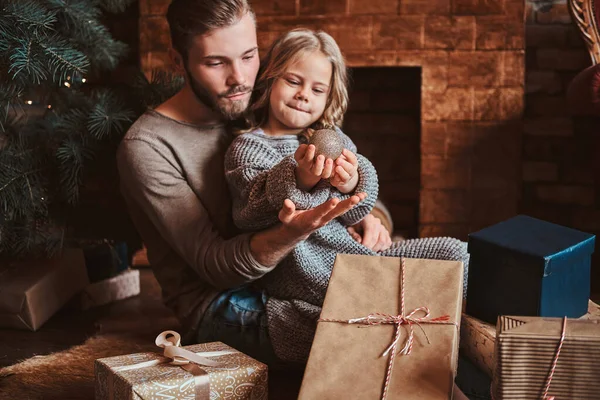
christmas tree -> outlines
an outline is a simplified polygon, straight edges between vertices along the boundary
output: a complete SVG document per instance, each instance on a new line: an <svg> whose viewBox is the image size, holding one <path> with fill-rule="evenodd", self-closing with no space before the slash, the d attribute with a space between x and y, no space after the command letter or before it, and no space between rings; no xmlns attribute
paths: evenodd
<svg viewBox="0 0 600 400"><path fill-rule="evenodd" d="M178 89L180 82L165 75L150 83L140 74L131 81L138 91L118 91L110 87L102 87L100 76L115 69L128 50L127 45L114 39L102 21L103 14L124 11L132 0L0 0L0 155L0 256L51 255L61 249L72 236L70 222L85 182L86 170L99 162L98 153L114 150L119 140L130 125L147 106L156 104Z"/></svg>

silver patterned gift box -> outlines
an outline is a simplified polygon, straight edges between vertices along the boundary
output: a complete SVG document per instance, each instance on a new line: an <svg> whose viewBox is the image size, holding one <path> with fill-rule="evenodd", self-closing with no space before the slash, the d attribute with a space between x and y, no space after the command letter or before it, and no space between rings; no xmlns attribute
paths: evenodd
<svg viewBox="0 0 600 400"><path fill-rule="evenodd" d="M123 400L178 399L201 400L215 399L248 400L268 400L268 373L266 365L220 342L209 343L186 346L182 348L214 362L217 366L198 365L192 362L180 365L159 353L139 353L99 359L95 361L95 400Z"/></svg>

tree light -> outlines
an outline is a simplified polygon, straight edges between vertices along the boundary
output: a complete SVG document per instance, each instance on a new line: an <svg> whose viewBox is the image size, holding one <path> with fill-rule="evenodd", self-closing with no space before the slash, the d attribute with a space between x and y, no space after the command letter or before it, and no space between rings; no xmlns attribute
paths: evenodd
<svg viewBox="0 0 600 400"><path fill-rule="evenodd" d="M27 99L26 104L31 105L33 104L33 101L29 100L28 101Z"/></svg>
<svg viewBox="0 0 600 400"><path fill-rule="evenodd" d="M69 82L64 82L64 84L66 87L70 87L71 86Z"/></svg>
<svg viewBox="0 0 600 400"><path fill-rule="evenodd" d="M83 83L87 82L86 81L85 77L84 79L83 77L81 81L83 82L81 83Z"/></svg>

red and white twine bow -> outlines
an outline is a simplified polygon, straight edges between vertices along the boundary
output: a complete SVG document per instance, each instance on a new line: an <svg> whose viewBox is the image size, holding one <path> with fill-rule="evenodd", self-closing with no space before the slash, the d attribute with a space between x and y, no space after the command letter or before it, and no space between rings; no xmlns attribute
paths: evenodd
<svg viewBox="0 0 600 400"><path fill-rule="evenodd" d="M420 324L436 324L453 325L458 328L458 326L455 322L451 322L448 315L435 318L430 318L430 310L426 307L419 307L410 312L408 315L404 315L405 305L404 307L405 269L405 260L401 257L401 264L400 311L400 315L394 315L379 313L373 313L363 317L346 320L321 318L318 322L333 322L349 324L356 324L365 325L365 327L387 324L391 324L395 325L395 332L394 339L388 348L382 353L382 357L389 355L386 377L381 398L383 400L387 398L388 389L393 369L393 365L396 353L396 349L400 340L401 326L406 324L408 331L408 335L403 347L399 352L400 355L408 355L411 353L414 340L414 335L413 324L416 324L421 329L429 343L429 339ZM421 311L424 315L420 317L414 316Z"/></svg>
<svg viewBox="0 0 600 400"><path fill-rule="evenodd" d="M444 316L433 319L429 318L430 312L427 307L420 307L405 316L399 315L396 316L387 314L377 313L371 314L365 317L347 320L347 323L352 324L374 325L391 324L396 325L396 333L393 341L389 347L383 352L382 356L387 356L391 350L396 348L400 340L400 325L408 325L408 329L409 333L403 348L397 353L401 355L408 355L411 353L414 340L414 331L411 324L415 324L420 327L429 343L429 340L425 332L420 325L422 323L447 323L449 320L449 316ZM414 317L419 311L425 314L420 317Z"/></svg>

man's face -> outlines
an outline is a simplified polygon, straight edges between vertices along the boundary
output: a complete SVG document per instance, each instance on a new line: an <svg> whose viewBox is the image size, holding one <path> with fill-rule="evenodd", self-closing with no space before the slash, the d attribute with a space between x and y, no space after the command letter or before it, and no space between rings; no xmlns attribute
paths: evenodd
<svg viewBox="0 0 600 400"><path fill-rule="evenodd" d="M233 25L212 31L204 35L199 35L194 38L188 52L188 58L185 68L189 85L199 101L229 120L239 117L248 107L251 94L259 67L259 59L255 23L251 15L247 14Z"/></svg>

